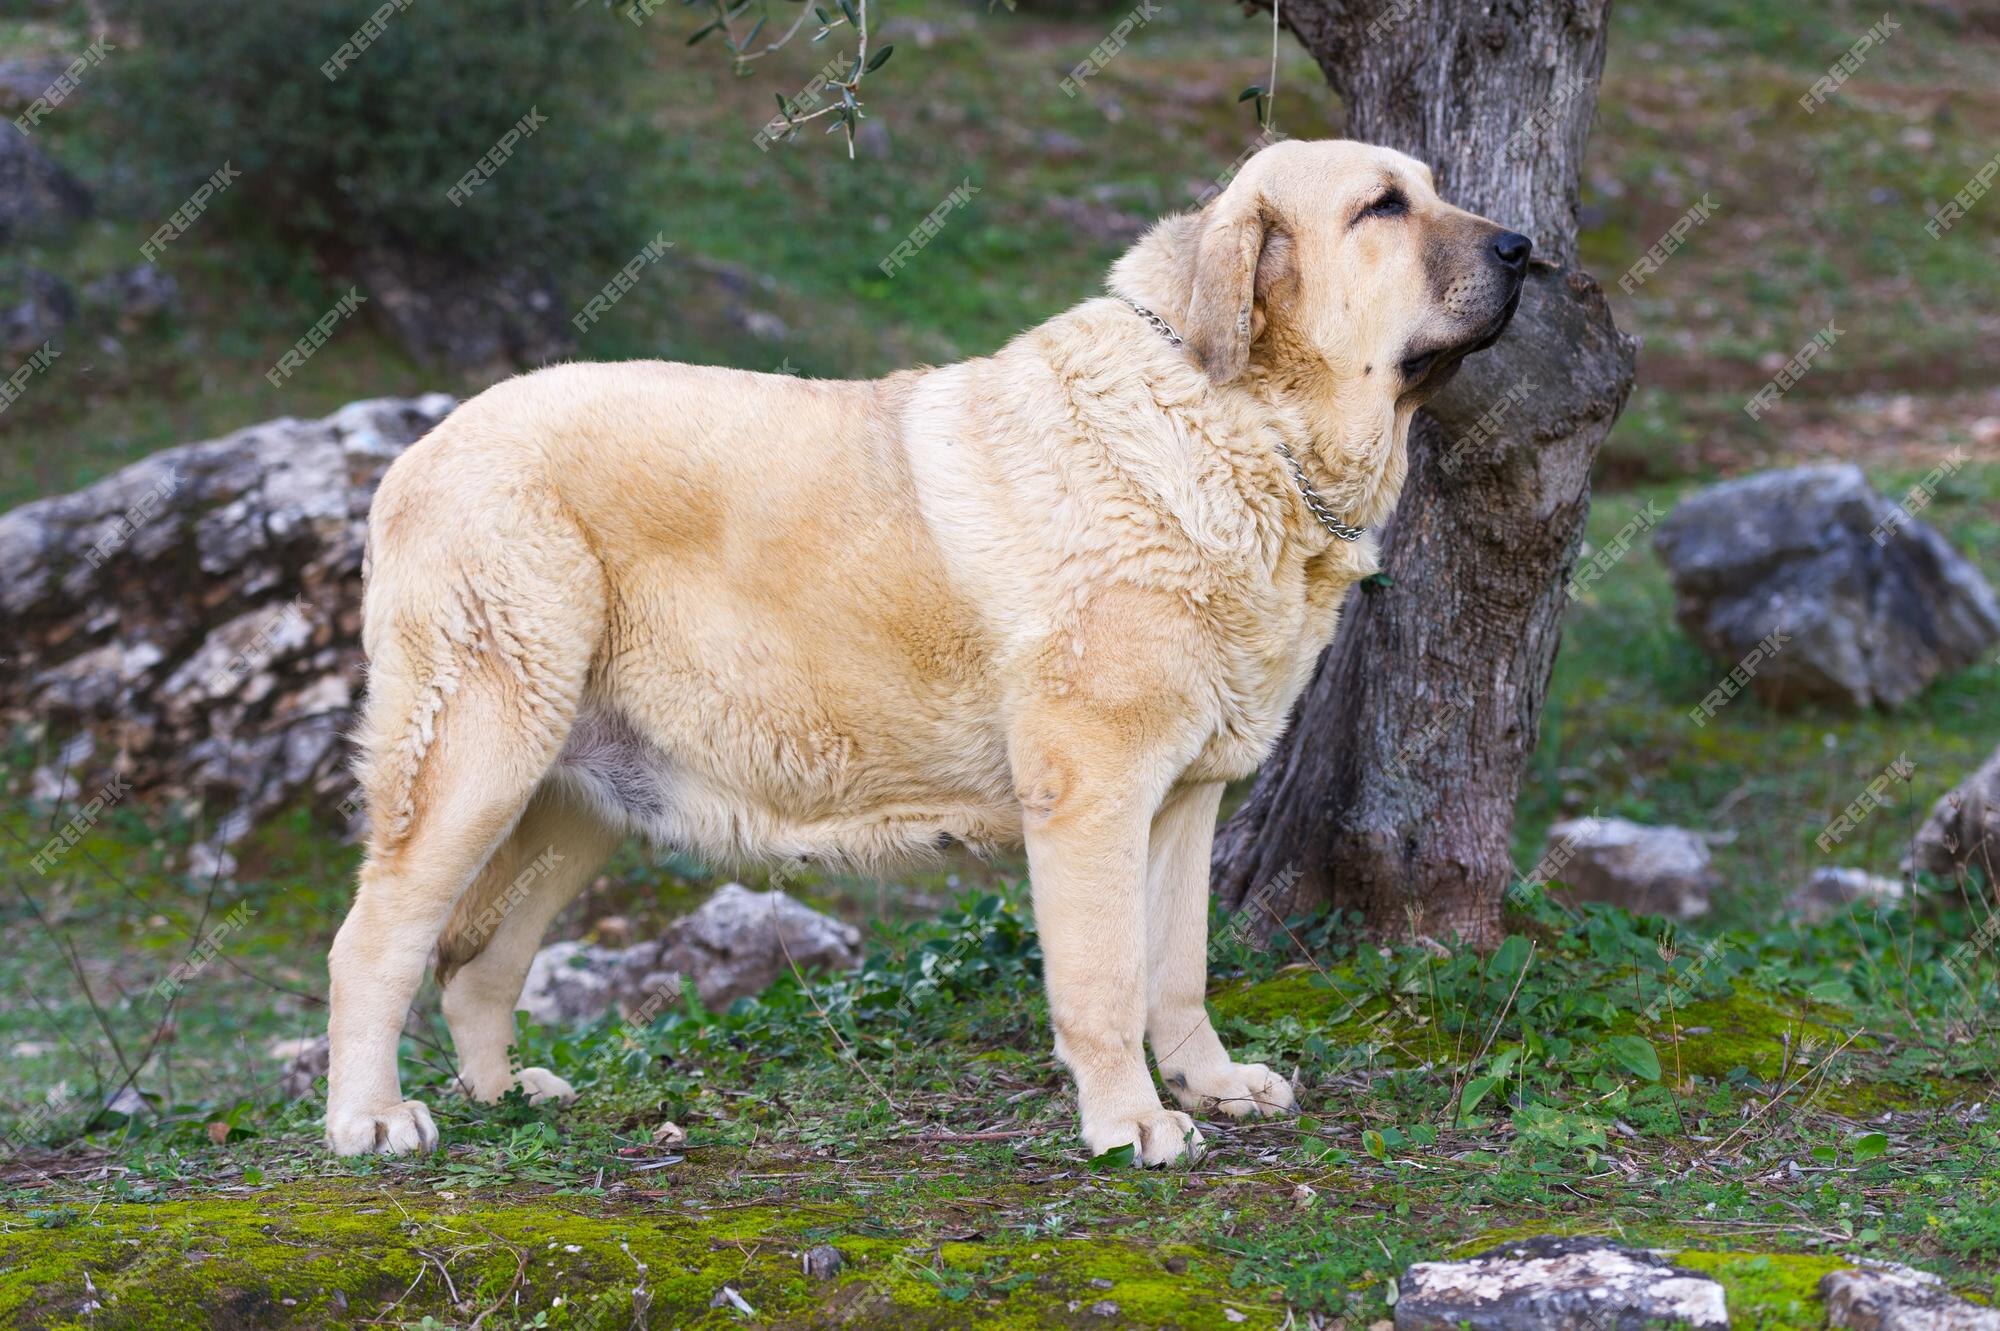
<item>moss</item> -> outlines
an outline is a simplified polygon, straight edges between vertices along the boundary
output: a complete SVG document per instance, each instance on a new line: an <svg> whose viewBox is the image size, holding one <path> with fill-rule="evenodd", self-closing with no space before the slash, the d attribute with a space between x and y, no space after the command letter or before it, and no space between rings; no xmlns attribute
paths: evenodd
<svg viewBox="0 0 2000 1331"><path fill-rule="evenodd" d="M498 1325L520 1324L542 1313L551 1328L625 1323L639 1289L651 1321L680 1326L735 1326L737 1315L710 1305L727 1284L771 1324L846 1323L879 1327L956 1327L974 1313L986 1326L1102 1325L1091 1305L1115 1302L1121 1326L1222 1324L1224 1303L1245 1313L1247 1326L1277 1324L1277 1310L1230 1294L1227 1277L1190 1248L1141 1248L1121 1240L1006 1237L975 1243L888 1236L848 1204L716 1207L667 1202L638 1209L556 1197L493 1203L401 1194L360 1185L323 1185L232 1199L99 1206L70 1223L21 1220L0 1234L0 1325L53 1328L345 1326L394 1312L394 1321L466 1324L487 1307L506 1310ZM821 1284L803 1274L798 1253L825 1241L840 1249L847 1262L835 1280Z"/></svg>
<svg viewBox="0 0 2000 1331"><path fill-rule="evenodd" d="M1748 1331L1806 1331L1824 1326L1826 1312L1818 1293L1819 1282L1827 1273L1853 1265L1850 1258L1833 1255L1720 1252L1688 1249L1669 1252L1671 1259L1683 1267L1711 1275L1724 1285L1732 1327Z"/></svg>
<svg viewBox="0 0 2000 1331"><path fill-rule="evenodd" d="M1693 1002L1677 1010L1671 1023L1665 1013L1645 1028L1668 1072L1675 1067L1674 1029L1679 1028L1678 1061L1683 1074L1721 1081L1739 1067L1766 1084L1775 1084L1782 1073L1788 1082L1854 1036L1823 1079L1814 1073L1793 1095L1809 1091L1822 1108L1854 1117L1951 1101L1981 1092L1981 1086L1941 1077L1889 1079L1873 1056L1877 1043L1860 1031L1860 1021L1836 1006L1740 986L1729 996ZM1627 1020L1619 1029L1639 1030L1638 1022Z"/></svg>

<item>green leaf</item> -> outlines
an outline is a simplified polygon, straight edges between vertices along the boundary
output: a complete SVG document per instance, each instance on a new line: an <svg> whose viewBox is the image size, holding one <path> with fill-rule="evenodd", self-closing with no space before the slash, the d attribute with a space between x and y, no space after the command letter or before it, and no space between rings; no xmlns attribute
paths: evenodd
<svg viewBox="0 0 2000 1331"><path fill-rule="evenodd" d="M859 22L856 10L851 0L837 0L838 6L850 24L859 27Z"/></svg>
<svg viewBox="0 0 2000 1331"><path fill-rule="evenodd" d="M1482 1100L1496 1087L1502 1084L1502 1078L1493 1076L1475 1077L1467 1083L1461 1095L1459 1112L1462 1117L1471 1115Z"/></svg>
<svg viewBox="0 0 2000 1331"><path fill-rule="evenodd" d="M1237 99L1238 103L1262 97L1265 89L1258 85L1252 85L1242 90Z"/></svg>
<svg viewBox="0 0 2000 1331"><path fill-rule="evenodd" d="M691 47L701 41L711 33L723 27L721 20L717 20L708 24L694 32L687 40L686 45Z"/></svg>
<svg viewBox="0 0 2000 1331"><path fill-rule="evenodd" d="M873 72L882 66L890 57L894 49L893 44L884 46L867 61L865 72Z"/></svg>
<svg viewBox="0 0 2000 1331"><path fill-rule="evenodd" d="M1875 1159L1886 1153L1888 1146L1886 1135L1880 1132L1872 1132L1857 1137L1852 1145L1852 1151L1857 1162Z"/></svg>
<svg viewBox="0 0 2000 1331"><path fill-rule="evenodd" d="M1657 1053L1651 1042L1638 1035L1612 1036L1606 1043L1607 1050L1615 1061L1626 1070L1647 1081L1659 1081L1662 1071Z"/></svg>
<svg viewBox="0 0 2000 1331"><path fill-rule="evenodd" d="M1376 1160L1386 1162L1388 1158L1387 1145L1381 1132L1370 1129L1362 1132L1362 1143L1365 1151Z"/></svg>
<svg viewBox="0 0 2000 1331"><path fill-rule="evenodd" d="M1494 953L1488 968L1488 977L1497 977L1502 994L1512 989L1516 978L1520 975L1529 958L1530 944L1525 937L1515 934L1509 936Z"/></svg>
<svg viewBox="0 0 2000 1331"><path fill-rule="evenodd" d="M1099 1172L1123 1169L1129 1169L1134 1164L1135 1148L1133 1144L1127 1143L1093 1157L1089 1162L1090 1169Z"/></svg>

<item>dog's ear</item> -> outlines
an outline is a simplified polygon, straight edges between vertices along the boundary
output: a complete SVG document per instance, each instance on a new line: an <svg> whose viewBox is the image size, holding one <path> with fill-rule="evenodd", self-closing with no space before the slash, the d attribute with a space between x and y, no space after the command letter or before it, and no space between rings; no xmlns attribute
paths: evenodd
<svg viewBox="0 0 2000 1331"><path fill-rule="evenodd" d="M1251 344L1262 333L1267 316L1265 307L1274 291L1294 275L1292 240L1255 196L1233 201L1226 195L1216 200L1198 241L1185 338L1213 382L1224 385L1240 376L1247 366Z"/></svg>

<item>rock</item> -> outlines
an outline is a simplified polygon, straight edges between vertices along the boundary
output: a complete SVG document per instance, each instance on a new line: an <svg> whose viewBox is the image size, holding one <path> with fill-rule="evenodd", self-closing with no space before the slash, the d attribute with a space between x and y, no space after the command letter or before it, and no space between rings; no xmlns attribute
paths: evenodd
<svg viewBox="0 0 2000 1331"><path fill-rule="evenodd" d="M86 303L109 314L121 328L129 329L144 320L174 308L178 301L178 286L174 278L156 265L148 262L110 272L87 284L83 294Z"/></svg>
<svg viewBox="0 0 2000 1331"><path fill-rule="evenodd" d="M845 1264L845 1259L838 1249L831 1245L823 1244L814 1247L802 1255L802 1268L809 1278L818 1281L825 1281L834 1278Z"/></svg>
<svg viewBox="0 0 2000 1331"><path fill-rule="evenodd" d="M1878 876L1856 868L1823 867L1813 870L1806 883L1787 898L1784 907L1787 915L1807 924L1816 923L1832 917L1857 904L1867 904L1887 908L1899 903L1905 894L1904 882Z"/></svg>
<svg viewBox="0 0 2000 1331"><path fill-rule="evenodd" d="M1989 883L2000 884L2000 748L1982 766L1939 800L1914 838L1904 862L1905 871L1924 871L1951 883L1962 870L1984 875Z"/></svg>
<svg viewBox="0 0 2000 1331"><path fill-rule="evenodd" d="M11 360L31 354L45 343L58 339L76 313L75 301L68 287L58 277L36 268L21 268L0 279L0 347Z"/></svg>
<svg viewBox="0 0 2000 1331"><path fill-rule="evenodd" d="M1764 651L1747 683L1769 705L1819 701L1857 708L1898 705L1940 675L1971 665L2000 638L2000 603L1979 571L1931 528L1871 489L1858 466L1830 463L1765 473L1713 486L1682 502L1655 533L1655 544L1673 581L1680 625L1721 667L1735 669L1775 632L1783 635L1780 646Z"/></svg>
<svg viewBox="0 0 2000 1331"><path fill-rule="evenodd" d="M576 941L563 941L544 946L534 957L516 1009L527 1012L537 1024L552 1027L591 1021L609 1009L617 996L617 982L623 968L624 952Z"/></svg>
<svg viewBox="0 0 2000 1331"><path fill-rule="evenodd" d="M758 994L795 965L802 972L851 969L861 961L857 928L815 911L781 891L754 892L733 882L719 889L695 912L675 922L656 944L640 944L629 951L627 1003L651 990L650 977L667 973L694 983L704 1005L719 1010L740 997ZM645 953L649 946L657 950L650 960Z"/></svg>
<svg viewBox="0 0 2000 1331"><path fill-rule="evenodd" d="M8 243L23 235L53 229L87 217L93 208L90 192L71 173L41 151L28 136L12 125L0 125L0 243Z"/></svg>
<svg viewBox="0 0 2000 1331"><path fill-rule="evenodd" d="M75 494L37 501L0 516L0 618L9 625L0 682L0 727L78 747L70 791L95 790L116 773L142 797L205 804L219 850L261 816L304 795L336 807L354 790L340 741L362 687L359 604L364 521L376 485L391 459L450 411L452 399L435 395L357 402L320 421L269 421L221 439L163 450Z"/></svg>
<svg viewBox="0 0 2000 1331"><path fill-rule="evenodd" d="M311 1097L330 1067L330 1039L324 1034L315 1037L275 1042L269 1051L272 1056L286 1064L278 1083L278 1094L288 1102Z"/></svg>
<svg viewBox="0 0 2000 1331"><path fill-rule="evenodd" d="M1637 1331L1640 1327L1725 1328L1729 1325L1723 1287L1712 1278L1672 1265L1658 1255L1598 1239L1538 1237L1496 1248L1464 1261L1413 1264L1400 1279L1394 1314L1394 1331Z"/></svg>
<svg viewBox="0 0 2000 1331"><path fill-rule="evenodd" d="M1637 913L1689 919L1707 912L1710 892L1718 885L1707 843L1698 834L1677 827L1640 825L1622 818L1593 816L1559 822L1551 828L1541 863L1550 880L1565 885L1555 894L1567 900L1608 902Z"/></svg>
<svg viewBox="0 0 2000 1331"><path fill-rule="evenodd" d="M1953 1296L1937 1277L1915 1269L1891 1264L1868 1263L1856 1268L1831 1272L1822 1278L1818 1289L1826 1305L1829 1327L1855 1331L2000 1331L2000 1309L1977 1306Z"/></svg>
<svg viewBox="0 0 2000 1331"><path fill-rule="evenodd" d="M671 923L660 937L621 949L570 941L547 945L535 957L518 1006L543 1025L591 1021L617 1003L628 1018L648 1020L677 997L683 984L691 981L705 1006L720 1009L741 997L760 993L795 963L802 972L849 969L860 963L859 930L803 905L781 891L755 892L733 882L722 887L696 911Z"/></svg>
<svg viewBox="0 0 2000 1331"><path fill-rule="evenodd" d="M397 338L420 361L452 368L495 370L532 368L567 355L573 346L572 309L561 301L554 283L524 268L475 266L409 249L385 249L366 252L354 260L354 271L376 314Z"/></svg>
<svg viewBox="0 0 2000 1331"><path fill-rule="evenodd" d="M24 111L38 99L44 97L66 70L68 62L58 54L40 54L0 58L0 112L10 118Z"/></svg>

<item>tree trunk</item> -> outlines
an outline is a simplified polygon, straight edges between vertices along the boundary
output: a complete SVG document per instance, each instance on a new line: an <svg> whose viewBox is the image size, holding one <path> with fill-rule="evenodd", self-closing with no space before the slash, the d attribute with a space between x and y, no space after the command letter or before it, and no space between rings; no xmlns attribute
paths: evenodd
<svg viewBox="0 0 2000 1331"><path fill-rule="evenodd" d="M1636 342L1618 332L1597 282L1575 269L1578 177L1604 59L1608 0L1520 0L1505 6L1454 0L1282 0L1281 20L1310 50L1347 109L1349 137L1395 147L1431 164L1443 197L1533 237L1536 255L1512 329L1493 349L1472 357L1412 428L1409 480L1383 537L1386 583L1358 590L1287 734L1214 846L1214 882L1223 905L1272 919L1330 906L1362 911L1371 931L1453 935L1485 947L1500 937L1502 896L1513 875L1509 833L1523 772L1536 740L1589 501L1589 470L1632 385Z"/></svg>

